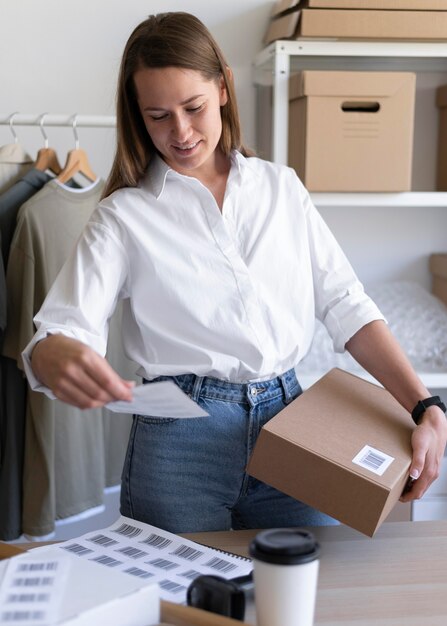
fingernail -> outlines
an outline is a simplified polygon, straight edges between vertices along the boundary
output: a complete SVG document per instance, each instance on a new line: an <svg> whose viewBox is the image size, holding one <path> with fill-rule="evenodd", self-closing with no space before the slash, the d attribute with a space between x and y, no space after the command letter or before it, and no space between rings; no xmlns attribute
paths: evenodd
<svg viewBox="0 0 447 626"><path fill-rule="evenodd" d="M419 476L419 471L416 469L410 473L410 477L415 480L417 480Z"/></svg>

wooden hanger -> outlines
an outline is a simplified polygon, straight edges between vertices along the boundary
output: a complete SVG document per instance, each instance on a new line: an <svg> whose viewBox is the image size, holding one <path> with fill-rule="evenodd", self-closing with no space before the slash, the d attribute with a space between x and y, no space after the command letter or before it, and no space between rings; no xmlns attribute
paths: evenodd
<svg viewBox="0 0 447 626"><path fill-rule="evenodd" d="M47 113L44 113L40 118L39 122L45 143L45 147L39 150L33 167L44 172L49 170L50 171L57 176L62 170L56 153L54 149L48 147L48 138L45 132L43 122Z"/></svg>
<svg viewBox="0 0 447 626"><path fill-rule="evenodd" d="M57 176L61 173L62 169L57 156L55 150L51 148L46 147L39 150L37 156L36 160L34 164L34 168L44 172L49 170L50 171Z"/></svg>
<svg viewBox="0 0 447 626"><path fill-rule="evenodd" d="M74 115L72 120L75 139L75 149L68 152L67 159L64 167L57 177L57 180L63 184L69 181L75 174L80 173L88 179L93 182L98 178L93 171L89 163L87 155L85 151L79 147L79 141L76 129L76 121L77 115Z"/></svg>
<svg viewBox="0 0 447 626"><path fill-rule="evenodd" d="M68 153L66 162L62 170L57 177L57 180L63 184L69 181L75 174L79 173L83 175L92 182L96 180L97 176L93 171L90 166L86 152L80 148L76 148Z"/></svg>

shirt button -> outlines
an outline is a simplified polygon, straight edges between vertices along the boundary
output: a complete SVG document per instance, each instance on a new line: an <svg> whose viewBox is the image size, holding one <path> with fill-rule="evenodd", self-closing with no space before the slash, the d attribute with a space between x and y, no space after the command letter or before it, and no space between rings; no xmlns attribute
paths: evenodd
<svg viewBox="0 0 447 626"><path fill-rule="evenodd" d="M253 387L252 387L250 392L253 396L257 395L257 388Z"/></svg>

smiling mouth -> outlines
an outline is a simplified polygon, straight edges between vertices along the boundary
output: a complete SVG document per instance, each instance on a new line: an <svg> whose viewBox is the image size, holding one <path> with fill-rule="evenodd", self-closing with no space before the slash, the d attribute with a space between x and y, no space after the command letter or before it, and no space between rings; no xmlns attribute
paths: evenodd
<svg viewBox="0 0 447 626"><path fill-rule="evenodd" d="M185 146L173 146L175 150L183 153L187 153L190 152L196 148L196 147L199 143L199 141L192 143Z"/></svg>

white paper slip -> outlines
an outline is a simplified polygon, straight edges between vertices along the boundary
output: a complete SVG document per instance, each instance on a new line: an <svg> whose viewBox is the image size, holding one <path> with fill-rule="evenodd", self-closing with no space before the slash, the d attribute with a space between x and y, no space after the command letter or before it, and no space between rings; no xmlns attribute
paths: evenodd
<svg viewBox="0 0 447 626"><path fill-rule="evenodd" d="M7 626L49 626L58 622L61 599L63 597L70 567L70 559L58 554L35 556L31 554L10 559L0 589L0 624Z"/></svg>
<svg viewBox="0 0 447 626"><path fill-rule="evenodd" d="M163 417L184 418L202 417L209 415L192 400L174 383L170 381L162 381L153 383L140 385L133 389L133 400L129 402L125 401L118 401L112 402L106 405L107 408L115 412L128 413L163 418Z"/></svg>

